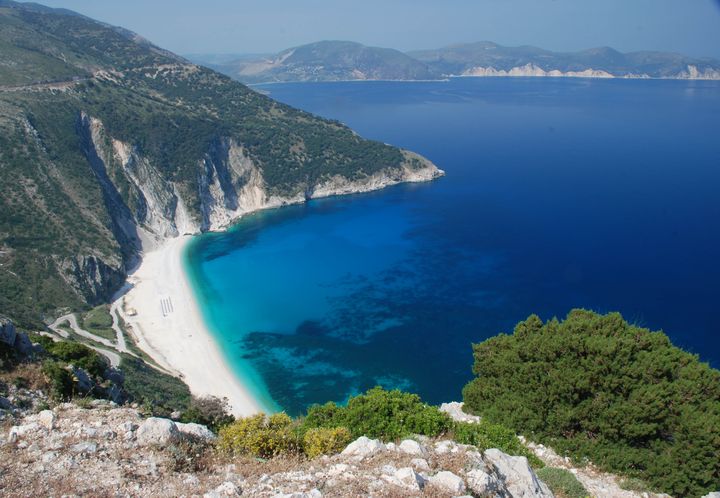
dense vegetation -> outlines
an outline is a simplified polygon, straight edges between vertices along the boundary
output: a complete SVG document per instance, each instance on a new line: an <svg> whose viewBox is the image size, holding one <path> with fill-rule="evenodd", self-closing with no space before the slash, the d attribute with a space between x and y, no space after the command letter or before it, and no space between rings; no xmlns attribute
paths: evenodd
<svg viewBox="0 0 720 498"><path fill-rule="evenodd" d="M720 487L720 372L699 361L697 357L673 346L665 334L630 325L617 313L602 315L574 309L563 322L554 319L544 323L535 315L517 325L512 335L499 335L474 346L474 373L477 377L466 386L463 393L467 409L494 422L499 422L581 460L586 458L608 470L642 478L653 488L679 496L700 495Z"/></svg>
<svg viewBox="0 0 720 498"><path fill-rule="evenodd" d="M454 438L458 443L474 445L480 449L497 448L510 454L527 456L535 468L543 467L543 463L528 451L513 432L499 424L493 424L482 421L478 424L456 423L436 407L425 404L417 395L394 390L390 391L377 387L350 399L345 407L332 403L310 407L306 416L294 420L282 412L268 417L262 414L240 418L220 429L219 448L224 451L241 455L270 458L283 454L300 454L312 458L341 451L349 442L361 436L365 436L391 442L414 436L438 437L443 436Z"/></svg>
<svg viewBox="0 0 720 498"><path fill-rule="evenodd" d="M112 138L126 143L147 162L154 187L170 198L180 196L196 221L201 220L201 181L206 161L220 161L222 145L230 140L239 145L261 172L269 194L306 196L320 182L337 175L355 179L407 163L402 151L378 142L366 141L340 123L319 118L274 101L218 73L192 64L151 44L132 33L72 13L2 0L0 6L0 177L3 185L0 212L0 308L19 324L39 328L61 308L75 309L104 302L123 281L126 265L139 255L138 240L131 227L144 225L148 210L143 192L113 154ZM83 114L102 121L106 142L99 145L91 143ZM157 208L172 213L175 205L172 201ZM100 286L85 279L100 276ZM87 270L83 265L90 258L96 258Z"/></svg>
<svg viewBox="0 0 720 498"><path fill-rule="evenodd" d="M565 469L549 467L545 467L537 470L536 474L551 490L557 498L586 498L591 496L582 484L578 480L573 473Z"/></svg>

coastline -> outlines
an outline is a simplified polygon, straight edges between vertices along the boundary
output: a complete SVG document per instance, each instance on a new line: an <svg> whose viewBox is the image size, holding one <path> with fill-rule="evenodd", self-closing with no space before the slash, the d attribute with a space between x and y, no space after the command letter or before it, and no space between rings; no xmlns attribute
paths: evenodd
<svg viewBox="0 0 720 498"><path fill-rule="evenodd" d="M204 321L183 263L183 252L193 236L184 235L169 240L159 248L144 255L141 264L128 278L130 287L127 293L119 298L121 315L138 341L138 346L153 358L159 365L180 377L189 387L193 395L210 395L227 398L233 414L237 416L245 416L268 410L256 399L233 371Z"/></svg>

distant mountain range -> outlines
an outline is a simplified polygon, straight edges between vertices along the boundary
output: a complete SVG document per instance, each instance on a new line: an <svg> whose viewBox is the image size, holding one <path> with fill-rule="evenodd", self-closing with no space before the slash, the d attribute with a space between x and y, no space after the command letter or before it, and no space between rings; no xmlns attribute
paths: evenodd
<svg viewBox="0 0 720 498"><path fill-rule="evenodd" d="M444 48L403 53L393 49L370 47L348 41L322 41L286 50L275 55L241 56L235 58L210 54L188 56L195 62L205 64L238 80L249 83L359 80L436 80L454 76L539 76L562 77L694 79L720 80L720 61L706 58L694 58L674 53L651 51L623 53L606 46L573 53L554 52L531 46L506 47L490 42L453 45Z"/></svg>

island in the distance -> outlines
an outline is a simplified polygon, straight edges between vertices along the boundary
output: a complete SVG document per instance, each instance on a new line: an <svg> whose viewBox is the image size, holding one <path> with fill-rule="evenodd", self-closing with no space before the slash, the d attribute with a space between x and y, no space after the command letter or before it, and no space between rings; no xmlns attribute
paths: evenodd
<svg viewBox="0 0 720 498"><path fill-rule="evenodd" d="M655 51L623 53L608 47L595 48L578 52L554 52L531 46L507 47L486 41L404 53L394 49L371 47L349 41L322 41L285 50L277 54L244 56L209 54L187 55L189 59L209 66L240 81L253 84L279 82L390 80L395 81L438 80L456 76L481 77L504 76L547 77L694 79L720 80L720 61L706 58L693 58L681 54Z"/></svg>

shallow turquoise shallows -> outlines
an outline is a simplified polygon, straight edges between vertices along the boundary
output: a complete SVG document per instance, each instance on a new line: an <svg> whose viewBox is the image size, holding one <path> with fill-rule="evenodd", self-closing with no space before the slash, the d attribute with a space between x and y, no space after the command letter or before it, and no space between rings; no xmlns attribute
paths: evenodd
<svg viewBox="0 0 720 498"><path fill-rule="evenodd" d="M377 384L411 390L432 403L459 399L462 386L471 378L471 344L511 328L533 312L545 319L566 314L573 307L622 312L628 320L655 329L664 328L675 343L720 367L720 342L715 316L718 300L720 237L720 139L720 83L704 82L498 78L425 83L382 82L267 85L272 97L315 113L347 123L363 135L422 153L448 172L445 178L427 184L403 185L368 194L325 199L250 215L225 233L199 236L188 247L185 263L206 320L232 367L268 409L300 413L311 403L344 400Z"/></svg>

